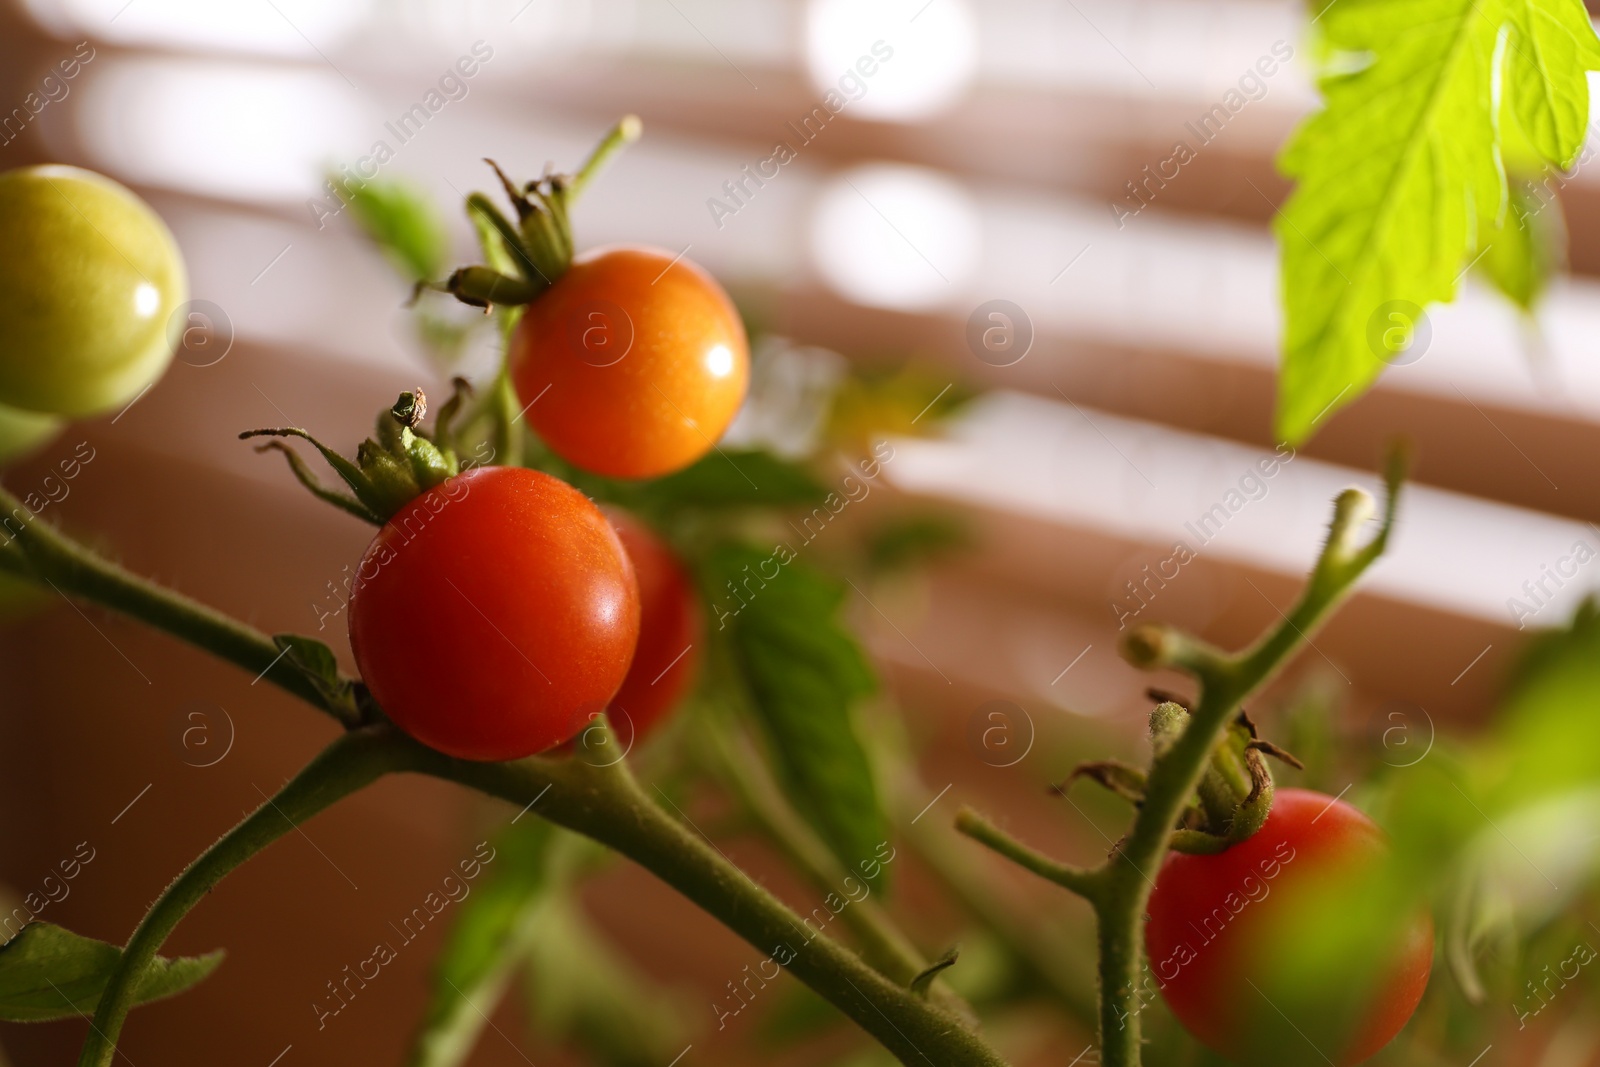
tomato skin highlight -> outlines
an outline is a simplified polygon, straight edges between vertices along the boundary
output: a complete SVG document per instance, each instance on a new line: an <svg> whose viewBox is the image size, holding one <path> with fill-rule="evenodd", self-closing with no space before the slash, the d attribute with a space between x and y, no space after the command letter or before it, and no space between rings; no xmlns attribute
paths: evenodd
<svg viewBox="0 0 1600 1067"><path fill-rule="evenodd" d="M1169 854L1152 892L1145 935L1152 976L1177 1019L1204 1044L1235 1062L1252 1063L1252 1013L1274 1011L1261 992L1272 957L1295 953L1295 944L1283 937L1286 897L1311 887L1330 872L1346 873L1381 861L1389 846L1381 830L1357 809L1334 798L1308 790L1279 789L1264 827L1248 840L1215 855ZM1340 1049L1328 1049L1337 1067L1349 1067L1373 1056L1397 1034L1414 1013L1427 986L1433 959L1433 920L1423 912L1381 970L1363 1014Z"/></svg>
<svg viewBox="0 0 1600 1067"><path fill-rule="evenodd" d="M421 742L452 756L484 761L520 758L552 748L577 734L607 705L627 673L639 631L639 595L632 565L613 527L587 497L555 477L522 468L483 467L463 472L419 496L394 515L375 537L358 568L350 603L349 632L356 661L376 700L397 726Z"/></svg>
<svg viewBox="0 0 1600 1067"><path fill-rule="evenodd" d="M77 417L117 410L163 374L173 353L167 325L171 316L189 297L183 259L167 226L142 199L115 181L90 171L59 164L19 168L0 174L0 231L6 237L6 255L0 262L0 331L6 339L0 358L0 403L24 410Z"/></svg>
<svg viewBox="0 0 1600 1067"><path fill-rule="evenodd" d="M608 717L623 752L648 737L680 702L697 676L704 615L691 578L678 557L654 532L633 517L614 510L607 511L632 562L638 582L641 612L638 643L629 672L611 702Z"/></svg>
<svg viewBox="0 0 1600 1067"><path fill-rule="evenodd" d="M637 246L596 249L575 259L568 271L525 309L508 350L512 376L528 422L558 455L587 471L618 478L650 478L682 469L708 452L730 424L743 401L749 378L748 344L740 317L721 286L695 263L661 250Z"/></svg>

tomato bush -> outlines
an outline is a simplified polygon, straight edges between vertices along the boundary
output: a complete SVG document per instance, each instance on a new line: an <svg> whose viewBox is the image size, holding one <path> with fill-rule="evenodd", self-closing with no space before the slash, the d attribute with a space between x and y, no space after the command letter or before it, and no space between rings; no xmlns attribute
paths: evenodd
<svg viewBox="0 0 1600 1067"><path fill-rule="evenodd" d="M710 451L738 411L748 385L748 342L736 310L718 283L692 262L655 248L603 248L580 256L554 285L525 308L507 356L526 419L557 454L585 470L613 477L648 478L678 470Z"/></svg>
<svg viewBox="0 0 1600 1067"><path fill-rule="evenodd" d="M427 491L394 514L373 540L358 569L350 605L350 640L363 677L388 716L411 736L450 755L477 760L505 760L544 751L571 738L612 698L626 674L639 633L639 596L632 565L612 525L585 496L552 476L527 469L490 467L469 470Z"/></svg>
<svg viewBox="0 0 1600 1067"><path fill-rule="evenodd" d="M0 404L37 412L82 417L120 408L161 375L172 355L167 320L188 297L185 267L170 231L149 206L122 185L100 175L70 166L49 165L21 168L0 174L0 231L6 234L6 254L0 262L0 330L7 340L0 361Z"/></svg>
<svg viewBox="0 0 1600 1067"><path fill-rule="evenodd" d="M1325 785L1330 751L1303 761L1260 734L1250 714L1266 686L1387 548L1405 465L1402 449L1386 465L1384 507L1355 487L1336 497L1327 539L1301 595L1257 640L1232 653L1162 623L1142 622L1121 636L1121 654L1136 667L1187 673L1198 691L1187 704L1154 689L1148 767L1107 759L1079 763L1056 791L1084 778L1134 803L1139 814L1098 864L1082 868L1037 852L963 805L955 829L1090 904L1098 937L1099 1010L1085 1004L1075 933L1031 916L932 835L953 805L918 772L909 721L883 693L846 618L863 586L947 538L912 518L853 535L854 518L804 561L783 538L839 513L823 475L856 450L929 429L953 383L846 373L818 410L803 459L754 450L706 457L740 405L749 375L747 341L727 295L696 266L650 248L601 249L572 263L567 205L609 150L639 134L632 118L620 122L580 171L518 184L497 169L517 221L476 192L466 202L486 259L441 281L402 223L419 205L373 190L359 216L404 267L407 284L495 312L507 345L489 397L462 377L431 414L422 388L403 393L349 460L298 427L253 429L316 497L379 529L354 576L346 609L360 679L341 673L335 652L312 635L260 632L103 559L0 487L0 609L12 583L117 609L214 653L327 713L345 733L173 880L121 948L31 920L0 952L0 1021L67 1019L95 1010L80 1063L108 1067L130 1010L204 979L221 956L158 956L176 923L249 855L385 773L417 771L489 793L534 818L510 817L466 879L505 854L452 922L412 1061L438 1067L458 1062L513 973L532 974L534 1026L609 1063L676 1063L700 1037L673 1016L664 986L628 967L584 921L580 894L608 846L650 870L767 955L759 987L784 970L857 1022L900 1062L1004 1067L974 1023L1051 996L1081 1030L1098 1024L1097 1061L1111 1067L1213 1061L1165 1019L1141 1034L1142 993L1159 988L1181 1024L1202 1042L1240 1064L1357 1063L1383 1050L1418 1009L1431 976L1434 906L1464 1004L1484 1003L1476 964L1507 956L1528 969L1544 958L1508 928L1550 930L1562 954L1516 1008L1519 1028L1585 1021L1576 995L1563 1022L1534 1021L1594 955L1567 898L1513 893L1545 861L1593 865L1573 829L1595 823L1593 760L1600 610L1591 603L1537 660L1498 751L1399 764L1379 785L1394 843L1341 798L1274 786L1268 756ZM33 386L81 386L103 400L140 382L96 324L105 366L12 354L0 380L0 458L59 429L60 413L6 405ZM933 959L898 924L886 868L900 844L915 854L919 871L973 918L979 951ZM706 785L733 831L756 834L823 901L804 918L739 868L688 814ZM686 697L707 660L695 728L658 737L646 778L578 754L581 729L608 709L623 753L656 730ZM1437 995L1408 1035L1428 1061L1468 1063L1489 1016ZM72 302L27 304L31 267L51 268L48 211L6 204L30 236L0 323L28 331ZM65 168L46 168L13 200L72 182L144 211L121 187ZM692 548L696 578L716 599L718 626L707 627L688 567L657 530ZM731 980L712 1006L718 1032L750 1004ZM291 440L312 443L349 491L322 483ZM139 281L131 299L137 317L172 294ZM464 331L435 331L436 355L459 354ZM538 466L460 470L465 456ZM604 511L557 475L636 513ZM317 1028L347 1006L330 984ZM762 372L766 389L791 388L801 375ZM127 311L111 282L109 298L84 313ZM647 487L624 483L682 468L706 460ZM523 446L522 413L545 440ZM1336 739L1331 720L1301 737ZM71 359L73 319L57 317Z"/></svg>
<svg viewBox="0 0 1600 1067"><path fill-rule="evenodd" d="M1164 999L1184 1026L1209 1047L1239 1062L1260 1063L1255 1036L1277 1023L1277 1008L1268 997L1276 958L1296 953L1293 933L1295 900L1336 872L1340 878L1358 877L1381 861L1388 847L1380 830L1366 816L1345 802L1308 790L1280 789L1265 824L1254 836L1215 855L1169 854L1151 895L1146 935L1151 971ZM1399 1032L1418 1006L1429 979L1433 953L1432 922L1424 913L1374 977L1366 996L1367 1007L1338 1048L1326 1050L1341 1067L1370 1058Z"/></svg>
<svg viewBox="0 0 1600 1067"><path fill-rule="evenodd" d="M637 647L626 678L611 701L609 718L623 751L649 735L683 699L695 678L700 656L698 647L702 639L703 614L692 582L681 560L663 540L637 519L615 510L607 512L633 565L639 588L640 620Z"/></svg>

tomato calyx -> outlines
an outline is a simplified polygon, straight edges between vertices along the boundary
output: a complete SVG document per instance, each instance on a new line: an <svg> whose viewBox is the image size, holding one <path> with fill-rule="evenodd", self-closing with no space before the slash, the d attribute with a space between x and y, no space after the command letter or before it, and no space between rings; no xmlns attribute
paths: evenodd
<svg viewBox="0 0 1600 1067"><path fill-rule="evenodd" d="M454 394L442 408L430 433L421 427L427 411L427 399L422 389L402 393L394 405L378 415L375 435L360 442L354 462L331 448L300 427L254 429L240 433L241 440L259 437L298 438L311 443L350 490L349 494L324 486L299 455L279 439L258 446L257 452L277 451L283 454L297 480L318 498L379 527L414 498L460 472L463 467L449 441L450 424L471 389L463 379L456 379Z"/></svg>
<svg viewBox="0 0 1600 1067"><path fill-rule="evenodd" d="M1169 846L1174 851L1195 854L1218 853L1253 836L1264 825L1271 810L1275 782L1264 758L1269 755L1301 770L1302 762L1274 743L1261 739L1254 722L1242 708L1212 753L1195 794L1170 835ZM1080 763L1053 790L1063 795L1075 779L1086 778L1140 806L1144 801L1147 788L1147 772L1117 759ZM1154 762L1159 763L1180 739L1190 723L1189 709L1168 694L1153 689L1149 695L1159 702L1149 716L1149 735Z"/></svg>
<svg viewBox="0 0 1600 1067"><path fill-rule="evenodd" d="M1196 854L1217 853L1253 836L1264 825L1271 810L1275 782L1263 756L1272 755L1301 770L1301 762L1283 749L1258 737L1257 727L1242 708L1212 753L1198 788L1198 803L1187 809L1169 844L1174 851ZM1187 726L1188 710L1176 702L1166 701L1152 713L1152 743L1159 753L1176 739L1177 731ZM1157 728L1164 732L1161 740L1157 740Z"/></svg>
<svg viewBox="0 0 1600 1067"><path fill-rule="evenodd" d="M414 296L426 289L450 293L463 303L489 311L496 306L506 307L530 304L567 272L576 251L568 215L570 204L609 157L624 145L639 138L643 127L637 116L627 115L612 128L574 175L547 170L541 177L518 186L493 160L487 159L516 215L515 224L485 193L475 192L466 197L466 210L489 262L457 269L443 282L419 281Z"/></svg>

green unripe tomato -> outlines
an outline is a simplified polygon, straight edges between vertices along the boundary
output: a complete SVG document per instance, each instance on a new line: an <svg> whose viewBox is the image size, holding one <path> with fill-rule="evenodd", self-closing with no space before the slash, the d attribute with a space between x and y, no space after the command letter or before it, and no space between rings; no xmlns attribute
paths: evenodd
<svg viewBox="0 0 1600 1067"><path fill-rule="evenodd" d="M161 375L173 355L166 325L171 314L188 299L185 267L170 231L149 206L123 186L99 174L70 166L42 165L0 173L0 234L4 234L5 254L0 257L0 404L35 412L84 417L120 408Z"/></svg>
<svg viewBox="0 0 1600 1067"><path fill-rule="evenodd" d="M0 406L0 464L30 451L56 435L64 425L64 421L56 416Z"/></svg>

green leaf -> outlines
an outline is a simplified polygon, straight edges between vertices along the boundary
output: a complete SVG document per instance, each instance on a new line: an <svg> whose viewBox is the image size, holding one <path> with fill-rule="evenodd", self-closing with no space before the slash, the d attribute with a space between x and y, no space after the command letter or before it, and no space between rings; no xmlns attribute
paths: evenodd
<svg viewBox="0 0 1600 1067"><path fill-rule="evenodd" d="M1507 98L1522 129L1545 160L1558 167L1568 167L1580 152L1586 133L1590 96L1585 71L1600 68L1600 46L1585 7L1580 0L1505 0L1506 15L1512 29L1507 41Z"/></svg>
<svg viewBox="0 0 1600 1067"><path fill-rule="evenodd" d="M353 713L355 709L351 683L341 677L335 655L327 645L316 639L292 633L273 634L273 643L286 653L279 663L298 671L310 680L324 697L337 706L345 707Z"/></svg>
<svg viewBox="0 0 1600 1067"><path fill-rule="evenodd" d="M426 196L402 183L373 181L345 184L334 178L348 192L353 218L409 280L434 280L442 273L448 250L448 236L444 225Z"/></svg>
<svg viewBox="0 0 1600 1067"><path fill-rule="evenodd" d="M1524 312L1530 312L1548 287L1559 260L1559 204L1553 200L1547 206L1534 192L1529 182L1512 178L1510 185L1510 203L1501 220L1487 220L1480 231L1478 269L1498 291Z"/></svg>
<svg viewBox="0 0 1600 1067"><path fill-rule="evenodd" d="M549 889L551 848L561 832L539 818L531 818L520 824L510 824L495 838L492 864L461 904L445 945L432 969L430 1004L413 1045L409 1061L410 1067L451 1067L467 1060L488 1015L492 1014L527 942L532 913Z"/></svg>
<svg viewBox="0 0 1600 1067"><path fill-rule="evenodd" d="M712 553L705 570L714 611L751 698L750 706L767 740L779 781L797 810L808 819L847 869L863 875L889 833L867 754L852 720L857 703L876 689L876 680L859 644L838 618L844 594L843 585L787 553L770 555L746 546L725 546Z"/></svg>
<svg viewBox="0 0 1600 1067"><path fill-rule="evenodd" d="M921 565L935 558L971 545L971 536L965 525L953 518L941 515L911 515L889 520L876 527L866 538L867 564L875 571L903 570Z"/></svg>
<svg viewBox="0 0 1600 1067"><path fill-rule="evenodd" d="M1520 938L1553 922L1580 897L1600 866L1600 838L1587 831L1600 823L1600 787L1576 790L1496 816L1494 826L1479 834L1465 853L1462 874L1440 917L1446 959L1468 998L1481 1003L1485 990L1477 970L1477 957L1488 949L1506 958Z"/></svg>
<svg viewBox="0 0 1600 1067"><path fill-rule="evenodd" d="M92 1015L108 979L120 959L123 950L109 943L84 937L48 922L31 922L0 948L0 1019L15 1022L45 1021ZM222 950L197 957L154 957L138 983L135 1004L141 1004L179 994L208 976L222 960Z"/></svg>
<svg viewBox="0 0 1600 1067"><path fill-rule="evenodd" d="M1383 946L1397 943L1395 922L1434 902L1444 940L1445 959L1470 997L1484 992L1475 957L1486 947L1544 926L1588 891L1600 852L1593 830L1600 815L1600 609L1592 600L1581 606L1571 626L1536 639L1514 677L1510 693L1487 736L1455 754L1441 737L1418 757L1407 756L1390 777L1389 798L1374 812L1393 843L1381 879L1350 894L1329 881L1312 908L1294 915L1300 931L1287 986L1262 985L1276 1005L1291 1017L1338 1021L1361 1009L1342 992L1372 988L1352 967L1383 957Z"/></svg>
<svg viewBox="0 0 1600 1067"><path fill-rule="evenodd" d="M1508 201L1497 214L1489 204L1481 213L1474 263L1479 274L1523 312L1530 313L1562 263L1566 237L1562 209L1549 180L1549 167L1519 121L1508 98L1502 101L1499 126L1501 155L1508 182Z"/></svg>
<svg viewBox="0 0 1600 1067"><path fill-rule="evenodd" d="M432 974L432 1000L408 1061L411 1067L454 1067L466 1061L517 969L526 967L534 986L530 1003L542 1038L575 1040L594 1053L594 1062L615 1067L658 1067L682 1049L676 1011L589 926L569 894L572 881L588 864L606 854L598 845L535 818L511 825L495 838L493 861L463 902Z"/></svg>
<svg viewBox="0 0 1600 1067"><path fill-rule="evenodd" d="M1326 107L1303 125L1280 158L1280 168L1299 183L1274 225L1281 246L1285 333L1276 433L1289 442L1303 441L1326 413L1355 399L1398 352L1427 304L1453 299L1462 270L1476 246L1477 219L1501 216L1505 190L1493 104L1497 60L1509 84L1514 111L1536 149L1553 165L1569 163L1580 149L1587 120L1586 70L1600 66L1600 51L1579 0L1340 0L1325 7L1319 24L1337 60L1320 82ZM1350 73L1350 56L1370 58ZM1503 31L1508 34L1502 59L1497 47Z"/></svg>
<svg viewBox="0 0 1600 1067"><path fill-rule="evenodd" d="M948 377L943 369L908 363L897 368L860 368L840 382L828 415L826 437L848 451L866 453L872 442L886 435L909 436L938 433L942 423L959 414L977 395L971 388Z"/></svg>
<svg viewBox="0 0 1600 1067"><path fill-rule="evenodd" d="M638 498L644 506L662 509L682 508L783 507L820 502L828 491L807 469L764 450L737 451L717 450L683 470L651 482L639 489Z"/></svg>
<svg viewBox="0 0 1600 1067"><path fill-rule="evenodd" d="M663 1067L681 1053L687 1040L684 1025L685 1007L645 976L594 928L575 899L561 893L544 901L535 919L533 936L529 940L527 1002L534 1027L541 1035L573 1043L587 1052L586 1061L605 1067Z"/></svg>
<svg viewBox="0 0 1600 1067"><path fill-rule="evenodd" d="M1600 606L1592 598L1580 605L1570 627L1543 635L1529 650L1503 714L1499 744L1490 749L1502 765L1495 801L1502 807L1539 800L1556 793L1600 786Z"/></svg>

